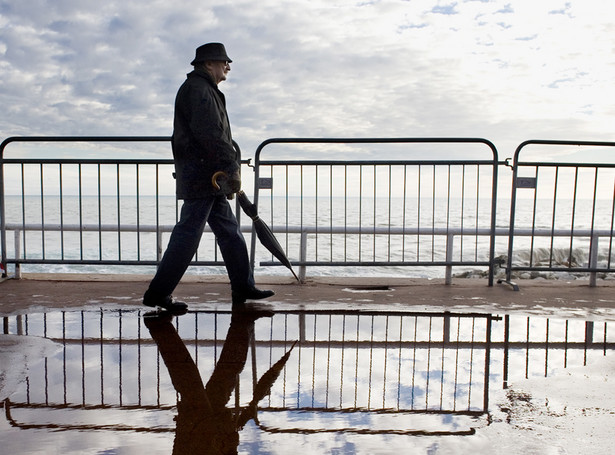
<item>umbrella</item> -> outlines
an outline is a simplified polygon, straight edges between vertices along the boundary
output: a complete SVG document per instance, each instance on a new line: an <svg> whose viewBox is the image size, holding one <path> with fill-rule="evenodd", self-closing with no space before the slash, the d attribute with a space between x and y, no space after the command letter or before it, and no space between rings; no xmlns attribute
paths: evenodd
<svg viewBox="0 0 615 455"><path fill-rule="evenodd" d="M292 268L292 266L280 244L267 224L259 217L256 206L248 198L241 189L237 194L239 204L244 212L252 219L256 233L262 245L266 247L281 263L289 269L298 282L299 279ZM225 191L225 183L228 179L228 175L222 171L217 171L212 178L212 183L215 189ZM226 177L219 182L217 177Z"/></svg>
<svg viewBox="0 0 615 455"><path fill-rule="evenodd" d="M256 419L256 409L258 402L266 396L270 394L271 388L277 379L285 365L293 349L297 343L297 341L295 341L287 352L259 379L254 389L252 400L246 409L244 409L238 418L236 427L241 428L252 418Z"/></svg>
<svg viewBox="0 0 615 455"><path fill-rule="evenodd" d="M242 190L237 193L238 201L243 210L252 220L258 237L263 246L264 246L285 266L289 269L297 281L299 281L299 279L292 268L291 264L278 241L269 227L258 215L256 206L248 198Z"/></svg>

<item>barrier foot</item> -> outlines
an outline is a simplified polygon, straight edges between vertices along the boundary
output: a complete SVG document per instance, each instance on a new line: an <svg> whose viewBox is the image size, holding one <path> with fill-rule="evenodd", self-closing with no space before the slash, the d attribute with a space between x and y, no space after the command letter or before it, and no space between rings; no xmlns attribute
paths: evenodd
<svg viewBox="0 0 615 455"><path fill-rule="evenodd" d="M513 282L508 280L498 279L497 283L499 284L503 284L502 283L510 285L512 287L513 291L518 291L520 290L518 285L517 284Z"/></svg>

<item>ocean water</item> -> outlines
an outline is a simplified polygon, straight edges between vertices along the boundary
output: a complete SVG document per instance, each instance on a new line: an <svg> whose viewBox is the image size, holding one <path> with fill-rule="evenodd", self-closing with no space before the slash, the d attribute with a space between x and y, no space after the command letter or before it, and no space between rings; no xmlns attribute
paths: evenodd
<svg viewBox="0 0 615 455"><path fill-rule="evenodd" d="M489 199L431 198L420 199L351 197L347 198L327 197L282 197L265 195L260 197L259 214L273 230L291 262L297 262L303 256L306 261L319 262L319 266L308 266L307 276L347 275L439 278L444 276L444 267L427 264L446 261L448 247L452 261L467 264L454 267L453 273L485 272L486 267L472 264L488 260L491 205ZM170 195L160 197L127 195L119 198L115 196L10 196L6 196L7 257L58 262L53 264L23 264L22 272L121 273L153 273L154 265L68 264L62 261L155 261L165 248L182 204ZM588 265L591 238L581 231L609 233L613 231L613 201L563 201L520 199L516 203L515 228L526 232L514 238L513 264L521 265L577 267ZM218 265L194 266L189 269L190 274L225 274L213 234L206 230L196 257L199 261L216 261ZM497 231L495 257L506 258L508 251L508 231L510 223L510 203L499 201L496 217ZM255 274L284 275L289 273L284 267L262 265L274 259L260 243L255 241ZM611 263L612 237L602 237L598 245L598 266L607 267ZM239 210L239 215L248 247L251 248L251 220ZM560 231L570 231L572 226L579 235L559 236ZM452 247L447 236L449 232L464 233L452 237ZM302 230L307 231L303 239L306 243L302 254ZM327 263L353 263L343 267ZM157 224L162 228L160 234L155 233ZM384 262L393 263L387 266L376 265Z"/></svg>

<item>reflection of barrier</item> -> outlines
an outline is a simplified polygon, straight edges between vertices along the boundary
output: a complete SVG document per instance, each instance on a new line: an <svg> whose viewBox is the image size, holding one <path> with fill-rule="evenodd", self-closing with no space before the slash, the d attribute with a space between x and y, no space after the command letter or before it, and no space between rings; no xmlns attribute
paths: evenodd
<svg viewBox="0 0 615 455"><path fill-rule="evenodd" d="M478 428L488 425L486 414L480 411L409 411L350 409L334 409L326 410L309 408L305 409L293 410L274 408L259 408L259 428L265 432L282 434L287 433L310 434L337 433L348 433L366 435L442 436L466 436L474 434ZM296 426L297 422L309 422L317 419L319 426L305 427ZM269 414L276 416L276 424L267 423ZM282 427L280 420L287 424Z"/></svg>
<svg viewBox="0 0 615 455"><path fill-rule="evenodd" d="M99 430L119 432L129 431L159 433L171 433L175 431L170 412L174 410L175 406L144 406L140 407L128 406L123 407L115 406L105 406L60 405L42 404L13 403L7 398L3 403L5 418L10 425L22 429L46 429L56 431L66 431L70 430L83 431ZM166 421L164 425L152 425L152 422L160 420ZM131 414L130 424L126 424L126 412ZM135 421L139 421L141 425L136 424ZM114 419L117 423L111 423ZM158 419L156 415L163 418ZM27 423L33 421L38 423Z"/></svg>
<svg viewBox="0 0 615 455"><path fill-rule="evenodd" d="M372 410L394 409L400 412L421 410L456 411L478 410L486 413L488 406L488 383L491 342L490 338L492 317L488 315L466 314L387 312L326 311L322 313L300 314L298 318L300 339L298 358L309 359L309 363L287 365L286 388L296 384L295 390L283 397L285 404L294 408L344 409L348 408ZM281 397L276 401L272 397L269 406L281 406Z"/></svg>
<svg viewBox="0 0 615 455"><path fill-rule="evenodd" d="M300 340L269 396L261 405L266 409L279 409L294 412L310 409L315 412L346 414L353 412L369 415L390 414L408 415L419 414L478 416L487 412L490 353L489 327L493 318L488 315L456 315L433 313L376 313L341 312L303 313L285 312L257 325L252 371L244 370L236 393L236 406L244 406L239 397L249 397L252 378L258 377L257 368L263 372L289 348L291 338ZM20 419L36 415L25 411L31 409L53 411L70 410L73 415L82 410L81 419L87 420L101 412L151 412L174 409L177 397L151 339L141 328L139 311L113 311L102 310L35 314L5 318L5 331L50 338L62 345L61 353L32 368L23 388L11 397L9 420L16 425L34 425ZM204 378L208 377L222 348L224 331L230 316L229 312L197 312L178 319L178 330ZM82 424L92 428L122 431L122 424ZM41 426L47 428L61 419L56 419ZM140 431L142 427L130 425L132 429Z"/></svg>
<svg viewBox="0 0 615 455"><path fill-rule="evenodd" d="M598 323L594 321L572 320L554 320L547 318L517 317L513 322L510 315L505 315L504 320L503 365L503 385L505 389L510 381L528 377L538 374L547 377L554 368L566 368L570 365L588 365L590 353L599 353L605 356L607 352L615 349L615 344L608 335L608 322Z"/></svg>
<svg viewBox="0 0 615 455"><path fill-rule="evenodd" d="M365 433L371 431L353 421L358 415L375 423L375 431L409 434L441 434L452 431L446 424L436 427L443 420L454 421L467 431L482 425L482 417L489 411L489 386L536 375L548 375L553 368L591 363L590 354L602 355L615 348L606 323L579 320L563 321L543 318L506 316L503 320L486 314L414 313L399 311L283 311L270 318L257 321L251 368L246 368L241 374L234 402L238 410L246 407L245 399L251 397L253 382L289 349L294 340L299 340L271 392L258 406L263 413L261 423L263 431L316 433L320 430ZM60 343L62 348L55 356L30 367L28 378L4 406L7 420L15 426L49 428L54 424L66 429L76 429L84 425L91 429L148 431L146 422L157 422L151 431L169 431L173 426L171 415L177 405L177 396L153 341L142 327L141 312L136 310L102 310L98 311L67 311L3 317L3 333L46 337ZM219 356L230 317L229 311L198 311L178 318L175 324L203 378L209 377ZM300 419L296 425L284 427L274 423L270 416L292 415L298 419L311 413L336 422L326 427L306 427ZM129 411L135 420L129 426L121 415ZM399 416L402 427L391 426L390 416ZM69 411L72 420L54 417Z"/></svg>

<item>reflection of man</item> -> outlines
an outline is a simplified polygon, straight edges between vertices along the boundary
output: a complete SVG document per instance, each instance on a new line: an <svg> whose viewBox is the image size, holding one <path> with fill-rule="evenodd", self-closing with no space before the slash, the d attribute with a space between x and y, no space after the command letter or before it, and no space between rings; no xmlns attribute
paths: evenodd
<svg viewBox="0 0 615 455"><path fill-rule="evenodd" d="M271 316L272 313L245 311L234 311L222 352L210 379L204 387L198 370L187 349L171 322L172 318L171 314L166 312L145 316L144 321L158 347L174 386L180 396L173 453L178 454L221 454L236 453L239 442L239 430L248 419L239 419L226 405L237 384L238 377L245 365L250 340L253 333L255 319L262 316Z"/></svg>
<svg viewBox="0 0 615 455"><path fill-rule="evenodd" d="M218 84L226 79L231 62L222 43L209 43L197 48L195 59L190 63L195 67L178 91L175 102L174 127L172 142L175 169L177 198L184 200L179 221L174 228L166 251L143 299L143 304L153 307L158 306L174 312L186 312L187 306L182 302L174 302L171 295L181 279L197 250L205 224L209 224L216 237L230 280L234 304L242 304L248 299L260 299L272 296L274 292L256 289L245 242L236 219L224 194L217 193L211 182L213 174L218 171L223 171L230 176L231 192L237 192L241 187L239 172L238 154L233 143L224 95L218 88Z"/></svg>

